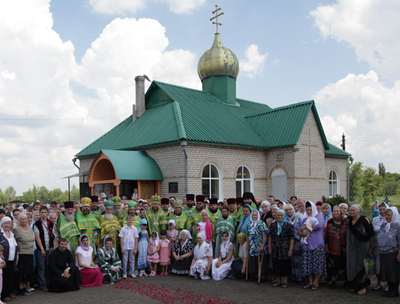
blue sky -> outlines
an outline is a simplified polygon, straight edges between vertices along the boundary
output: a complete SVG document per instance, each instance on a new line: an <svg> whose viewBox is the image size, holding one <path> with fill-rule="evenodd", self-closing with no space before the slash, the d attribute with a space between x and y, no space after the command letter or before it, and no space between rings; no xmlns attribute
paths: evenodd
<svg viewBox="0 0 400 304"><path fill-rule="evenodd" d="M399 171L400 129L397 125L400 91L400 43L397 36L400 29L400 7L396 0L264 1L150 0L5 0L0 4L0 144L7 148L0 152L0 163L3 173L0 183L1 190L12 184L20 194L34 185L66 189L66 181L59 178L77 172L71 161L76 153L130 114L134 100L133 78L144 73L152 79L200 89L201 85L196 72L198 58L212 45L215 28L209 20L217 3L222 9L220 33L223 43L236 54L240 62L240 71L237 83L237 97L267 104L273 108L314 98L328 139L331 143L339 145L342 132L347 135L347 147L357 161L376 168L379 162L384 162L388 171Z"/></svg>

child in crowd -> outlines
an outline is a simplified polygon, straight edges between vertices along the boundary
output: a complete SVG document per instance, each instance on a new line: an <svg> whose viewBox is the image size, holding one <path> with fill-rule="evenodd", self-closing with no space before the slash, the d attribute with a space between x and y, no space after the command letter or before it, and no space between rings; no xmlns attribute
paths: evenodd
<svg viewBox="0 0 400 304"><path fill-rule="evenodd" d="M161 275L168 275L168 266L170 265L171 259L170 260L171 255L171 251L170 242L167 238L167 231L163 229L160 233L161 238L160 245L160 251L159 256L160 254L160 265L162 266L162 270Z"/></svg>
<svg viewBox="0 0 400 304"><path fill-rule="evenodd" d="M151 272L149 276L153 276L152 277L156 276L157 265L160 261L159 255L160 247L160 243L158 233L159 232L153 231L151 237L150 242L149 240L148 251L147 262L149 262L149 267Z"/></svg>
<svg viewBox="0 0 400 304"><path fill-rule="evenodd" d="M0 247L0 293L1 295L3 284L3 277L2 268L4 268L6 264L5 263L3 254L4 250L3 246L1 244ZM4 304L3 303L0 298L0 304Z"/></svg>
<svg viewBox="0 0 400 304"><path fill-rule="evenodd" d="M140 272L139 277L147 276L145 270L148 266L147 260L147 256L149 240L147 229L147 221L146 219L142 219L139 223L139 227L138 232L139 236L139 240L138 244L139 252L137 267Z"/></svg>
<svg viewBox="0 0 400 304"><path fill-rule="evenodd" d="M127 267L129 262L129 275L133 278L137 277L134 273L135 267L134 268L135 260L135 256L138 251L138 239L139 237L137 228L133 226L134 219L132 215L127 215L127 225L122 228L118 236L121 238L121 253L123 256L123 278L127 278Z"/></svg>
<svg viewBox="0 0 400 304"><path fill-rule="evenodd" d="M179 234L177 230L175 229L176 225L176 224L175 220L172 219L168 221L168 225L167 238L170 242L170 246L172 251L174 248L175 242L176 242L178 238L178 234Z"/></svg>
<svg viewBox="0 0 400 304"><path fill-rule="evenodd" d="M307 236L301 238L301 243L304 244L308 244L307 240L310 234L313 230L312 226L316 226L318 223L318 219L317 219L314 217L308 217L304 224L306 226L306 230L303 231L306 232L307 232Z"/></svg>

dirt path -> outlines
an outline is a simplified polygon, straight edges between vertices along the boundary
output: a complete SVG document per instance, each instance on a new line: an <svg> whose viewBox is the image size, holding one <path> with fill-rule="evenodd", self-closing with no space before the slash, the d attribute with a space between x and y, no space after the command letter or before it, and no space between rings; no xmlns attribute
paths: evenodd
<svg viewBox="0 0 400 304"><path fill-rule="evenodd" d="M95 304L106 303L115 304L122 303L126 304L131 303L155 304L165 303L169 304L176 303L192 304L197 303L229 304L260 303L294 303L299 304L322 303L326 304L331 303L341 304L346 303L380 303L400 303L399 298L393 300L382 297L380 291L375 291L370 288L366 296L360 296L347 292L340 284L334 291L322 285L318 291L304 290L301 285L293 283L286 289L272 287L270 282L263 283L259 286L254 282L247 282L227 279L220 281L203 281L185 277L171 275L167 277L162 276L122 280L114 285L106 285L95 288L83 288L76 292L57 294L39 291L35 291L32 296L20 297L10 303L27 303L32 304L55 303L69 304L76 303Z"/></svg>

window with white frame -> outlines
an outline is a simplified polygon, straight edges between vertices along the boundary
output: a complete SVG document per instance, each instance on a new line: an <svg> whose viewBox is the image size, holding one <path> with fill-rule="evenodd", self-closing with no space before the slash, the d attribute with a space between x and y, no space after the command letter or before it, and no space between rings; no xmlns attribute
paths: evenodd
<svg viewBox="0 0 400 304"><path fill-rule="evenodd" d="M250 171L246 166L242 166L240 167L239 167L236 173L236 197L242 197L243 193L246 192L252 192L252 179Z"/></svg>
<svg viewBox="0 0 400 304"><path fill-rule="evenodd" d="M339 177L338 173L334 170L331 170L329 176L329 196L332 197L338 194L339 194Z"/></svg>
<svg viewBox="0 0 400 304"><path fill-rule="evenodd" d="M215 165L211 164L207 164L203 169L202 178L202 194L207 198L219 198L220 196L220 174L218 169Z"/></svg>

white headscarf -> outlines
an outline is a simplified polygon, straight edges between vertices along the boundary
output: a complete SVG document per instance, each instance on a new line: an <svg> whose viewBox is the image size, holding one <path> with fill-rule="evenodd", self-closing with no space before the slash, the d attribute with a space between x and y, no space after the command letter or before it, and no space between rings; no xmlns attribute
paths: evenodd
<svg viewBox="0 0 400 304"><path fill-rule="evenodd" d="M209 246L206 242L206 236L204 232L201 232L197 234L197 237L202 239L203 241L203 242L200 246L200 243L197 243L196 247L195 245L194 254L195 258L199 260L199 259L203 259L205 256L205 249Z"/></svg>
<svg viewBox="0 0 400 304"><path fill-rule="evenodd" d="M222 258L225 259L228 255L229 249L229 245L231 242L231 235L228 231L228 237L227 241L224 241L221 243L220 250Z"/></svg>
<svg viewBox="0 0 400 304"><path fill-rule="evenodd" d="M176 223L175 220L171 219L168 221L168 227L171 223L175 226L173 227L176 227Z"/></svg>
<svg viewBox="0 0 400 304"><path fill-rule="evenodd" d="M251 213L250 216L250 223L249 223L251 227L253 227L257 226L257 225L260 220L260 213L259 211L254 209ZM257 220L255 221L252 220L252 216L253 212L257 212Z"/></svg>
<svg viewBox="0 0 400 304"><path fill-rule="evenodd" d="M159 241L159 235L157 231L153 231L153 233L151 234L155 233L156 233L157 237L156 240L153 240L153 236L151 235L151 237L150 241L155 243L156 247L158 247Z"/></svg>
<svg viewBox="0 0 400 304"><path fill-rule="evenodd" d="M318 216L318 211L315 204L311 201L307 201L305 204L305 208L307 209L307 203L311 203L310 204L312 208L312 215L310 216L309 217L306 209L305 215L303 219L306 218L312 218L316 216L317 214Z"/></svg>
<svg viewBox="0 0 400 304"><path fill-rule="evenodd" d="M392 214L392 218L390 222L387 222L386 227L385 226L386 233L388 233L391 227L391 224L394 223L400 223L400 217L399 212L397 208L397 207L392 207L387 208L387 210L391 210L393 215Z"/></svg>
<svg viewBox="0 0 400 304"><path fill-rule="evenodd" d="M190 234L189 230L187 230L183 229L180 233L179 236L179 240L181 240L182 233L185 233L187 236L187 238L182 246L183 247L185 246L189 239L190 240L192 239L191 232Z"/></svg>

